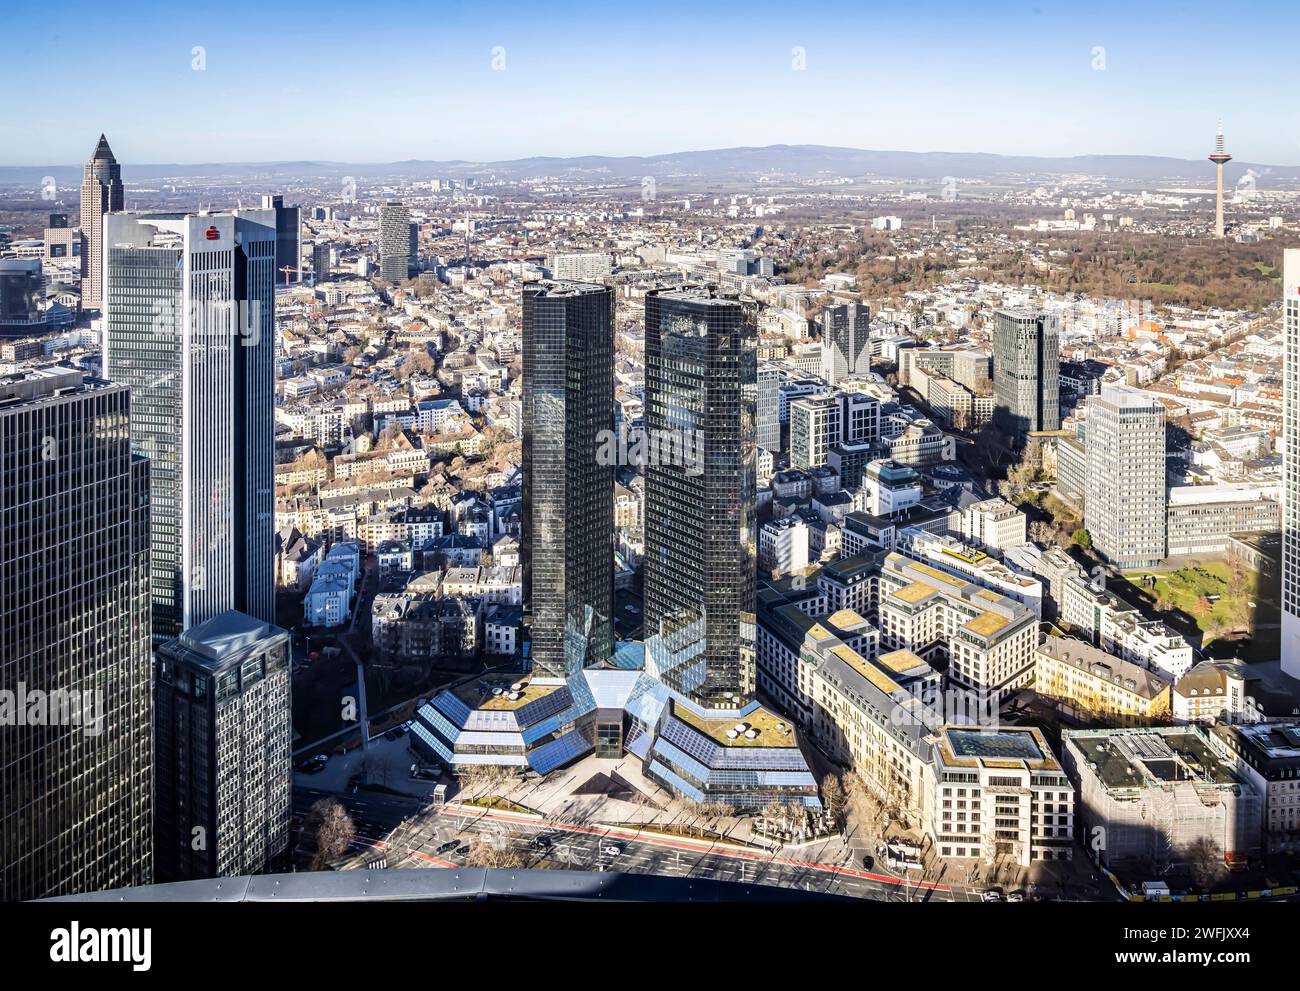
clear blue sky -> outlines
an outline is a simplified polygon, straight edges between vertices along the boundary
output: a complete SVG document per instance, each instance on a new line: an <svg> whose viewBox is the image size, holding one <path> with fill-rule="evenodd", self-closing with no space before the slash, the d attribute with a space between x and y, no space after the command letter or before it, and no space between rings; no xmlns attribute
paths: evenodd
<svg viewBox="0 0 1300 991"><path fill-rule="evenodd" d="M1298 1L1032 0L858 0L852 3L734 2L442 3L432 0L290 3L280 0L142 3L74 0L56 5L13 2L4 13L7 90L0 116L0 164L72 164L85 161L103 130L123 163L312 159L369 162L416 158L488 160L540 155L645 154L738 145L816 143L878 149L1006 152L1021 154L1131 153L1198 158L1210 152L1216 117L1224 117L1229 149L1241 161L1300 165L1300 65L1294 45L1300 14ZM193 46L206 49L205 71L191 69ZM806 69L791 69L795 46L806 51ZM505 49L504 72L491 67L496 46ZM1097 46L1104 48L1105 69L1093 69Z"/></svg>

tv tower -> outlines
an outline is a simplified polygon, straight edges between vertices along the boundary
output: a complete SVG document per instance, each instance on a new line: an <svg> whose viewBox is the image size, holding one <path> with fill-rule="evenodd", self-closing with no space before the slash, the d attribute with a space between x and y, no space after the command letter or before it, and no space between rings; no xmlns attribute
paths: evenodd
<svg viewBox="0 0 1300 991"><path fill-rule="evenodd" d="M1215 231L1216 237L1221 238L1225 236L1224 213L1224 165L1231 160L1232 156L1225 151L1225 145L1221 119L1219 120L1215 151L1209 156L1209 160L1216 163L1217 169L1217 185Z"/></svg>

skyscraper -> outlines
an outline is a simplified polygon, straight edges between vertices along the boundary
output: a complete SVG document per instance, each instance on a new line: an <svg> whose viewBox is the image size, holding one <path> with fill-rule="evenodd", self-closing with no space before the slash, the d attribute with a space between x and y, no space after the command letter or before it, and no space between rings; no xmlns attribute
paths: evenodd
<svg viewBox="0 0 1300 991"><path fill-rule="evenodd" d="M523 293L523 591L530 618L533 667L540 674L558 678L610 660L613 650L614 459L607 457L614 428L613 288L579 283L542 283L526 286Z"/></svg>
<svg viewBox="0 0 1300 991"><path fill-rule="evenodd" d="M995 422L999 428L1011 436L1017 446L1023 446L1027 432L1059 430L1059 323L1056 316L1019 310L1009 310L996 313L993 337L993 368L995 403Z"/></svg>
<svg viewBox="0 0 1300 991"><path fill-rule="evenodd" d="M103 278L102 268L103 220L106 213L124 209L124 193L120 168L105 137L101 133L96 149L84 169L84 175L80 190L80 226L83 242L81 253L81 284L82 306L87 309L99 309L102 300Z"/></svg>
<svg viewBox="0 0 1300 991"><path fill-rule="evenodd" d="M151 460L153 634L156 641L170 640L188 627L232 608L266 621L274 620L273 503L275 214L271 211L246 210L208 214L110 214L105 220L105 377L132 387L131 448Z"/></svg>
<svg viewBox="0 0 1300 991"><path fill-rule="evenodd" d="M830 385L836 385L846 376L869 373L870 368L869 324L870 312L868 307L860 303L847 303L828 307L820 315L822 338L822 378Z"/></svg>
<svg viewBox="0 0 1300 991"><path fill-rule="evenodd" d="M291 767L291 718L288 632L238 612L230 610L196 625L159 649L155 693L157 763L155 857L160 881L258 873L278 866L289 840Z"/></svg>
<svg viewBox="0 0 1300 991"><path fill-rule="evenodd" d="M381 278L390 283L405 282L409 276L411 253L410 221L408 209L399 201L390 201L381 206L379 247Z"/></svg>
<svg viewBox="0 0 1300 991"><path fill-rule="evenodd" d="M777 366L767 363L760 363L757 372L758 393L757 406L757 429L756 440L757 446L775 454L781 451L780 404L779 390L781 382L781 371Z"/></svg>
<svg viewBox="0 0 1300 991"><path fill-rule="evenodd" d="M1104 385L1100 394L1087 400L1085 522L1094 549L1104 559L1122 568L1150 567L1158 563L1166 555L1166 447L1164 407L1145 391L1130 386Z"/></svg>
<svg viewBox="0 0 1300 991"><path fill-rule="evenodd" d="M709 708L738 708L753 694L756 549L755 516L755 445L757 385L755 304L704 286L647 292L645 299L646 384L645 424L649 437L676 437L702 448L702 471L684 459L662 459L646 467L645 580L646 669L670 688Z"/></svg>
<svg viewBox="0 0 1300 991"><path fill-rule="evenodd" d="M0 901L29 899L146 883L152 881L150 655L148 462L132 456L129 440L129 392L124 386L86 378L80 371L55 366L0 378L0 705L5 725L0 726Z"/></svg>
<svg viewBox="0 0 1300 991"><path fill-rule="evenodd" d="M261 205L262 209L275 211L276 245L275 266L277 278L285 285L301 281L301 206L285 206L281 195L263 195Z"/></svg>
<svg viewBox="0 0 1300 991"><path fill-rule="evenodd" d="M1283 331L1284 355L1283 378L1283 434L1284 478L1282 508L1282 623L1281 652L1282 669L1293 678L1300 678L1300 249L1290 248L1284 250L1283 279Z"/></svg>

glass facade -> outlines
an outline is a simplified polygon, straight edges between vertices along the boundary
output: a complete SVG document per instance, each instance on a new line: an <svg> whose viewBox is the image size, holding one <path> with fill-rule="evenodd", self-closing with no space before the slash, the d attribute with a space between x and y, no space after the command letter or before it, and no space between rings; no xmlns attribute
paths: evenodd
<svg viewBox="0 0 1300 991"><path fill-rule="evenodd" d="M523 509L522 536L523 592L530 622L533 668L540 675L559 677L611 661L613 650L614 463L601 464L600 451L614 431L613 289L578 283L543 283L526 287L523 296Z"/></svg>
<svg viewBox="0 0 1300 991"><path fill-rule="evenodd" d="M686 459L664 459L646 466L645 585L646 670L673 690L712 708L738 708L753 693L756 544L755 525L755 443L757 402L756 305L705 287L648 292L645 301L646 382L645 424L649 436L689 436L703 447L702 468Z"/></svg>
<svg viewBox="0 0 1300 991"><path fill-rule="evenodd" d="M1019 444L1023 444L1027 432L1057 430L1060 426L1059 401L1059 326L1058 317L1018 311L999 311L995 316L993 368L996 424Z"/></svg>
<svg viewBox="0 0 1300 991"><path fill-rule="evenodd" d="M125 387L88 379L72 369L54 368L0 381L0 690L15 721L0 728L0 900L14 902L152 882L152 755L148 573L149 463L132 455L129 440L129 394Z"/></svg>
<svg viewBox="0 0 1300 991"><path fill-rule="evenodd" d="M267 621L274 618L273 502L275 214L268 210L206 215L109 215L104 222L109 248L104 296L106 377L130 385L132 392L132 447L152 464L152 580L155 642L167 641L189 626L233 607Z"/></svg>

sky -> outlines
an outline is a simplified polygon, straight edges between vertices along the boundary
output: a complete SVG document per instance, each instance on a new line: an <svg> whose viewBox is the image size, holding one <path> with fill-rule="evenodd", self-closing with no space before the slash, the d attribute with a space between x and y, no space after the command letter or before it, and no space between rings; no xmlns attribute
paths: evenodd
<svg viewBox="0 0 1300 991"><path fill-rule="evenodd" d="M857 0L851 3L744 2L442 3L431 0L289 3L283 0L32 4L9 0L1 49L9 92L0 106L0 165L66 165L84 162L102 130L123 164L309 160L384 162L412 159L491 161L542 155L640 155L745 145L813 143L882 150L988 152L1035 155L1148 154L1200 159L1211 151L1217 118L1223 117L1228 149L1241 162L1300 165L1300 65L1293 40L1300 22L1298 1L1034 0Z"/></svg>

